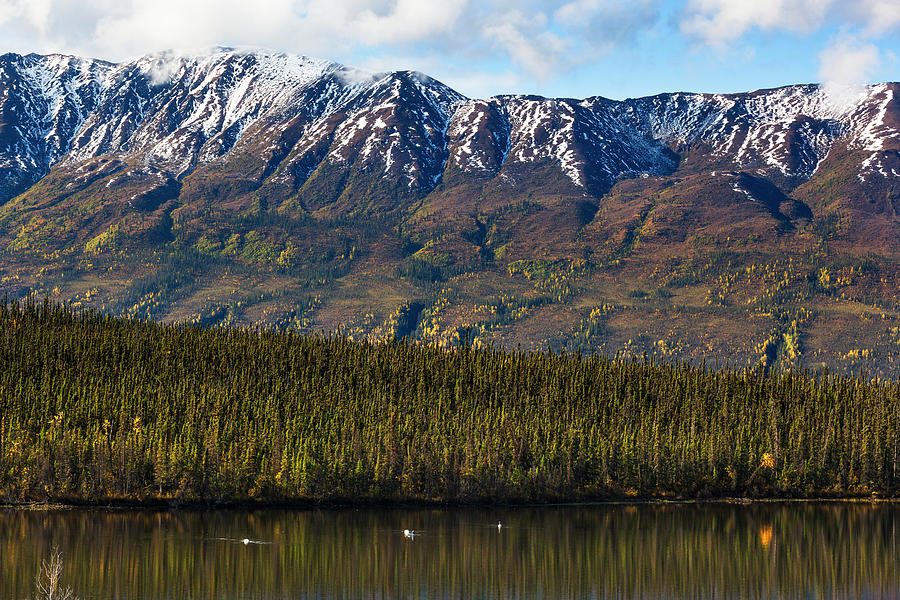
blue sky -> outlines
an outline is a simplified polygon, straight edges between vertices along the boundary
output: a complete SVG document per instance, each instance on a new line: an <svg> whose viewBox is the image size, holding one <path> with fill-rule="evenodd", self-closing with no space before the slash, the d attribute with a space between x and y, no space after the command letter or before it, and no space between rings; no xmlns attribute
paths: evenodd
<svg viewBox="0 0 900 600"><path fill-rule="evenodd" d="M532 93L550 96L627 98L670 91L735 92L795 83L822 82L845 84L900 80L900 0L494 0L144 0L0 0L0 51L80 54L120 61L158 50L203 48L215 45L256 46L325 58L373 71L415 69L428 73L473 98L503 93Z"/></svg>

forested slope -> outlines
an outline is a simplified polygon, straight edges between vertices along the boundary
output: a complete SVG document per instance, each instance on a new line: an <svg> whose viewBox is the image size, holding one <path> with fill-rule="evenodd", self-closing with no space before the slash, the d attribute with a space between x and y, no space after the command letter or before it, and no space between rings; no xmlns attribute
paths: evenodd
<svg viewBox="0 0 900 600"><path fill-rule="evenodd" d="M419 72L366 73L324 60L263 50L218 48L198 53L160 52L118 64L73 56L0 54L0 293L21 299L34 295L119 315L169 322L293 329L304 334L341 329L348 337L375 341L398 337L451 346L467 331L472 342L501 348L657 355L661 359L779 368L827 368L848 375L864 370L886 377L900 376L900 83L864 85L851 99L824 85L800 85L730 94L674 93L625 100L506 95L474 100Z"/></svg>
<svg viewBox="0 0 900 600"><path fill-rule="evenodd" d="M897 383L811 373L714 369L646 360L488 349L462 345L448 349L402 342L353 342L341 336L306 337L291 332L174 326L73 311L51 303L3 303L0 307L0 496L4 500L100 501L161 499L176 501L540 501L608 498L803 495L895 495L900 481L900 391Z"/></svg>

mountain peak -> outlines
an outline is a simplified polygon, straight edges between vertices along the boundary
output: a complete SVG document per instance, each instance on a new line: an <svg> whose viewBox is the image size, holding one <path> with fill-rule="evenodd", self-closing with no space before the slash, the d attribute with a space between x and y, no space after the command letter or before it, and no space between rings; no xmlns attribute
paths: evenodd
<svg viewBox="0 0 900 600"><path fill-rule="evenodd" d="M60 296L135 315L210 323L254 323L314 330L347 326L370 337L407 334L452 342L465 330L483 340L542 347L572 343L611 352L622 350L696 357L707 350L769 365L779 357L820 359L818 348L841 349L837 362L869 356L844 341L878 329L865 343L883 354L877 366L895 370L900 280L900 122L896 83L844 89L809 84L732 94L671 93L622 101L513 95L474 100L417 71L369 73L326 61L262 49L214 48L199 52L165 51L118 64L75 57L3 55L0 61L0 291L18 295L61 288Z"/></svg>
<svg viewBox="0 0 900 600"><path fill-rule="evenodd" d="M4 88L5 144L0 147L4 199L24 189L59 163L74 164L101 156L119 156L161 168L179 179L206 163L223 160L236 145L274 148L263 173L280 173L300 185L312 171L307 166L295 172L278 168L281 160L317 165L330 160L346 160L356 149L354 140L366 130L364 163L373 170L376 155L384 172L392 172L400 146L407 157L422 156L404 167L404 177L415 190L428 191L441 180L447 160L466 171L498 175L504 166L549 161L576 186L599 195L623 177L670 173L677 165L671 150L703 143L724 166L767 170L794 186L810 177L837 142L871 153L859 167L860 177L889 172L877 154L900 146L893 87L890 83L847 89L807 84L736 94L663 94L619 102L598 97L581 100L508 95L475 102L425 74L413 70L373 74L324 60L259 48L217 46L200 50L166 50L118 64L60 55L4 55L0 83ZM329 139L333 145L328 152L308 154ZM280 131L291 131L292 148L281 149L289 140ZM333 120L340 115L347 121L341 126ZM452 122L455 140L448 138Z"/></svg>

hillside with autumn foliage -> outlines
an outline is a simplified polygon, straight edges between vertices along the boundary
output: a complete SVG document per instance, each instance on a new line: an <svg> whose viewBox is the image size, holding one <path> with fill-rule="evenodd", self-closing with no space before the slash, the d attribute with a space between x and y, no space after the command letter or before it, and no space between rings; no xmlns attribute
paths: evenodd
<svg viewBox="0 0 900 600"><path fill-rule="evenodd" d="M641 354L736 366L809 367L896 377L900 358L900 176L900 121L895 84L871 85L837 99L822 86L806 85L728 95L677 93L621 101L511 96L471 100L424 74L406 71L372 74L318 59L269 52L220 49L203 55L153 54L122 64L67 56L0 56L0 292L11 298L45 297L118 315L209 326L255 326L308 333L337 330L355 340L399 337L451 346L463 338L494 347Z"/></svg>

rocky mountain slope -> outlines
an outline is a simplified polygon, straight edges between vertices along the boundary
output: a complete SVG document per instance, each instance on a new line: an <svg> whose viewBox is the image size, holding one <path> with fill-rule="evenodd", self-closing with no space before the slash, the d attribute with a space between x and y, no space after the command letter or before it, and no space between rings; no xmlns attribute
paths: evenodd
<svg viewBox="0 0 900 600"><path fill-rule="evenodd" d="M762 363L857 364L892 373L896 310L900 193L900 84L881 84L850 91L807 85L729 95L678 93L618 101L597 97L582 100L516 96L469 99L424 74L406 71L370 74L325 61L264 51L218 49L202 55L155 54L124 64L62 56L0 56L0 287L9 294L50 293L110 310L163 319L345 330L372 337L399 334L449 341L465 332L483 342L652 352L694 359L707 356ZM878 315L878 335L856 321ZM710 327L704 332L691 327L700 314ZM833 334L863 330L855 339Z"/></svg>

